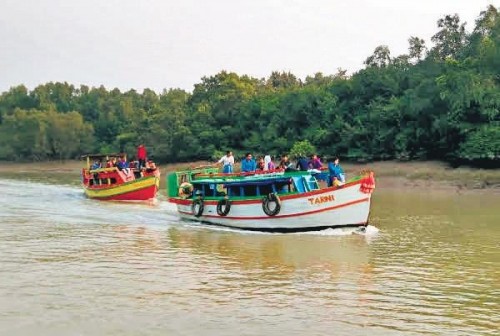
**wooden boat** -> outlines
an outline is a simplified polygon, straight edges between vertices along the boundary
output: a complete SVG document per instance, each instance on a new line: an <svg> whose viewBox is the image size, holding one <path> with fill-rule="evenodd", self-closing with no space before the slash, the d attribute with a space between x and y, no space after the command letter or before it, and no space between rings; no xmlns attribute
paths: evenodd
<svg viewBox="0 0 500 336"><path fill-rule="evenodd" d="M307 231L341 227L365 227L368 223L372 193L375 187L374 172L365 172L341 185L321 186L317 178L328 178L328 174L304 171L289 172L277 171L249 174L218 174L215 168L203 168L172 173L168 177L168 190L169 202L174 203L181 218L229 227L248 230L280 232Z"/></svg>
<svg viewBox="0 0 500 336"><path fill-rule="evenodd" d="M82 169L82 183L84 190L86 196L93 199L103 200L124 201L143 201L155 198L159 188L160 174L160 170L154 164L147 168L140 169L130 168L121 170L115 167L91 169L91 161L96 159L100 160L104 159L108 160L119 157L124 157L124 154L90 154L81 156L87 160L87 166Z"/></svg>

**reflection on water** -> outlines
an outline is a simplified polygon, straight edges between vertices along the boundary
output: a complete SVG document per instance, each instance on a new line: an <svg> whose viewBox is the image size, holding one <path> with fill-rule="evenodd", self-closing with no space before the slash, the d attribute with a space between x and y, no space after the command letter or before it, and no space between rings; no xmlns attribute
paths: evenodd
<svg viewBox="0 0 500 336"><path fill-rule="evenodd" d="M202 335L283 335L397 335L404 334L495 335L500 324L500 265L497 195L386 193L379 189L373 200L372 224L380 229L380 233L364 235L335 230L304 234L265 234L213 228L178 220L172 207L163 201L152 204L128 204L97 202L83 198L80 190L72 187L0 180L0 323L0 334L39 335L95 334L118 335L157 334Z"/></svg>

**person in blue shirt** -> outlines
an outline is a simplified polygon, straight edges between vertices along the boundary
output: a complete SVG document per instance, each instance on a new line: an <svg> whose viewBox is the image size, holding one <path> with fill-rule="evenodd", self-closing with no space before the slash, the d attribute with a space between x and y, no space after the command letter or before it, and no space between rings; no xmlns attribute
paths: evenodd
<svg viewBox="0 0 500 336"><path fill-rule="evenodd" d="M303 171L307 171L309 168L309 163L307 159L304 156L300 155L297 162L296 168L299 170Z"/></svg>
<svg viewBox="0 0 500 336"><path fill-rule="evenodd" d="M329 183L330 186L333 185L333 181L336 179L342 183L345 183L345 174L343 170L339 164L339 158L335 157L333 161L328 163L328 167L330 176Z"/></svg>
<svg viewBox="0 0 500 336"><path fill-rule="evenodd" d="M254 159L253 160L252 155L251 153L247 153L241 163L241 172L255 172L256 168L256 163Z"/></svg>
<svg viewBox="0 0 500 336"><path fill-rule="evenodd" d="M101 167L101 162L99 160L95 160L93 164L91 166L91 170L95 170L101 168L102 166Z"/></svg>
<svg viewBox="0 0 500 336"><path fill-rule="evenodd" d="M125 161L125 157L121 157L117 164L117 168L120 170L128 169L128 164L126 160Z"/></svg>

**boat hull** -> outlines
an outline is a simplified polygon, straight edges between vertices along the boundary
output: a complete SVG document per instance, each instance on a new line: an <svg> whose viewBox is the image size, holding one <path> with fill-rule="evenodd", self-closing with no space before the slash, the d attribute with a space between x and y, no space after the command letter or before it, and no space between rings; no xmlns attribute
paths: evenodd
<svg viewBox="0 0 500 336"><path fill-rule="evenodd" d="M152 199L156 197L156 194L159 188L159 177L155 176L146 177L110 187L89 187L83 184L85 194L88 198L100 200L130 201L144 201Z"/></svg>
<svg viewBox="0 0 500 336"><path fill-rule="evenodd" d="M225 217L217 214L217 201L204 200L204 209L200 217L193 215L192 205L193 200L176 198L171 198L170 202L175 203L181 218L229 227L248 230L282 232L322 230L326 228L366 226L368 222L371 199L371 193L365 193L360 190L360 183L356 182L339 188L333 187L295 195L282 195L281 200L281 210L274 216L269 216L264 213L261 199L245 200L233 200L229 213Z"/></svg>

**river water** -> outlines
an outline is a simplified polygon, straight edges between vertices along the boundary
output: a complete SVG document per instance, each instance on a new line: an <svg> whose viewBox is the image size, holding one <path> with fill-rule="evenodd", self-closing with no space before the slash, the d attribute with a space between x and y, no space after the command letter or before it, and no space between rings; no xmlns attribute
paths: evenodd
<svg viewBox="0 0 500 336"><path fill-rule="evenodd" d="M338 230L296 234L263 234L207 227L200 224L179 221L174 210L164 199L154 204L125 204L100 202L86 199L78 187L17 181L0 179L0 335L350 335L498 335L500 324L500 196L492 194L471 194L387 191L378 188L373 196L372 225L365 235Z"/></svg>

